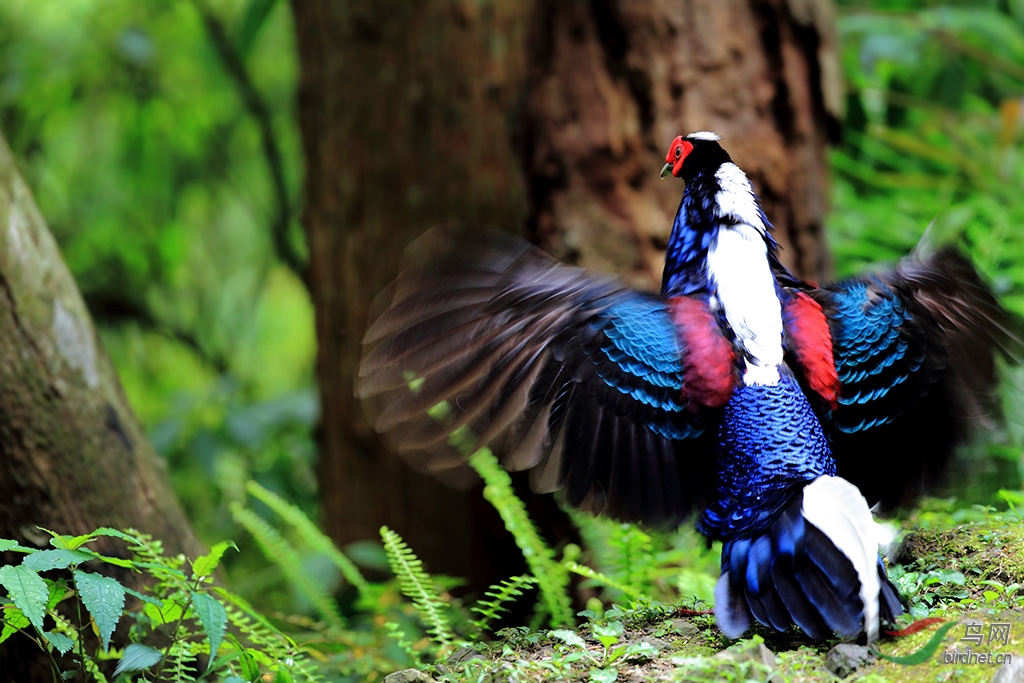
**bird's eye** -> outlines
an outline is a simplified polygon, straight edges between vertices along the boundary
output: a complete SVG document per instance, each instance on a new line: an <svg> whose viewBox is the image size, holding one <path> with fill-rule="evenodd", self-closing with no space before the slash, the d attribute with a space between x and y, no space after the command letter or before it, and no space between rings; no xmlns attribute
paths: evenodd
<svg viewBox="0 0 1024 683"><path fill-rule="evenodd" d="M675 158L678 159L681 157L682 152L682 148L680 147L676 147L675 152Z"/></svg>

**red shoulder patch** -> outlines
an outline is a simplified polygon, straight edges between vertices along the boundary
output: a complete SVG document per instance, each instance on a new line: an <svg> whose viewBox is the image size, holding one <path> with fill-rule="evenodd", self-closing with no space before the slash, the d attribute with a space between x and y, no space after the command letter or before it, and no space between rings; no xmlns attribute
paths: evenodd
<svg viewBox="0 0 1024 683"><path fill-rule="evenodd" d="M840 383L835 366L831 333L827 319L820 305L810 296L804 292L797 291L790 296L784 305L783 314L787 342L809 387L834 410L838 405Z"/></svg>
<svg viewBox="0 0 1024 683"><path fill-rule="evenodd" d="M716 320L704 302L686 297L674 297L669 300L670 310L683 350L681 359L684 371L684 393L686 398L706 407L722 407L728 402L738 381L735 353L731 344L723 334Z"/></svg>

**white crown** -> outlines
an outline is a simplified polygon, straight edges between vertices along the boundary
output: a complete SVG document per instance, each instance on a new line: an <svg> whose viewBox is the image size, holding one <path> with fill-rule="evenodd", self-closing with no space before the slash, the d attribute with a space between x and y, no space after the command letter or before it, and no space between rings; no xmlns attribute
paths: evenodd
<svg viewBox="0 0 1024 683"><path fill-rule="evenodd" d="M708 141L717 141L722 140L720 136L712 132L706 131L697 131L689 134L685 136L686 139Z"/></svg>

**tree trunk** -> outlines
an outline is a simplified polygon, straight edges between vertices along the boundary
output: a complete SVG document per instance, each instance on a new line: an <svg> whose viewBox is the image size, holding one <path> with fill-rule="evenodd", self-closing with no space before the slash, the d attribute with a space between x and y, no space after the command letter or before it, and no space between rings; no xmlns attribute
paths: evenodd
<svg viewBox="0 0 1024 683"><path fill-rule="evenodd" d="M449 490L409 469L386 451L365 424L353 393L354 373L370 300L394 277L398 258L406 243L433 224L454 219L474 220L515 230L523 224L526 210L517 158L509 138L509 117L515 102L524 11L517 3L386 0L370 3L339 3L326 0L303 0L293 3L300 57L299 117L306 158L306 202L304 220L310 252L309 279L316 311L319 349L317 370L322 406L320 481L325 528L339 544L375 537L385 523L405 537L433 570L467 574L473 557L487 558L484 547L473 547L476 497Z"/></svg>
<svg viewBox="0 0 1024 683"><path fill-rule="evenodd" d="M97 337L85 305L51 235L17 169L6 142L0 137L0 282L0 522L0 537L15 539L26 545L47 546L50 537L38 526L66 534L83 534L102 526L118 528L133 527L159 538L169 553L200 554L202 548L171 491L163 463L147 441L126 400L116 374ZM29 677L34 656L43 654L33 645L22 653L19 638L5 642L0 670L15 678L17 671ZM9 553L3 557L8 562L19 562L22 555ZM101 541L91 547L111 552Z"/></svg>
<svg viewBox="0 0 1024 683"><path fill-rule="evenodd" d="M676 134L709 127L723 134L738 163L751 172L786 248L786 259L806 275L820 275L825 263L821 232L825 203L825 144L828 124L822 75L832 73L829 3L810 0L695 0L688 2L573 0L501 1L441 0L340 3L327 0L293 2L300 57L299 117L306 158L305 224L311 255L309 278L317 316L318 369L322 409L320 480L326 529L340 544L375 536L382 523L397 529L434 570L468 575L473 557L487 556L495 546L496 532L477 507L480 496L451 492L409 470L384 450L364 422L351 391L370 299L393 278L401 247L432 224L457 219L478 221L528 233L553 253L602 270L622 273L643 286L656 286L672 216L683 187L677 182L655 183L668 144Z"/></svg>
<svg viewBox="0 0 1024 683"><path fill-rule="evenodd" d="M169 553L194 553L202 549L169 487L163 463L154 451L128 405L115 372L98 339L85 305L48 229L18 171L5 141L0 137L0 226L0 297L0 385L0 535L37 545L46 545L49 537L35 527L42 526L64 533L83 534L99 526L135 527L162 540Z"/></svg>
<svg viewBox="0 0 1024 683"><path fill-rule="evenodd" d="M750 175L783 248L782 261L806 277L819 278L827 273L828 261L823 234L827 195L826 142L835 128L840 99L832 3L818 0L693 0L689 2L538 0L530 30L526 120L526 167L531 203L530 237L553 253L591 268L623 274L639 287L658 288L667 239L682 190L679 181L658 181L668 143L677 135L699 130L717 131L736 163Z"/></svg>

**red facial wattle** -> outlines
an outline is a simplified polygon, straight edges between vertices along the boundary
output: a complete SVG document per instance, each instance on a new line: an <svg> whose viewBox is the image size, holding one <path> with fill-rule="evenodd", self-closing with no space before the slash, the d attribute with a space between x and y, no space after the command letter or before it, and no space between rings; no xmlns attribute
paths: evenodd
<svg viewBox="0 0 1024 683"><path fill-rule="evenodd" d="M679 177L684 161L693 149L693 144L685 139L681 136L677 136L673 141L669 149L665 160L667 164L671 165L673 176Z"/></svg>

